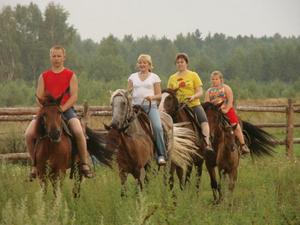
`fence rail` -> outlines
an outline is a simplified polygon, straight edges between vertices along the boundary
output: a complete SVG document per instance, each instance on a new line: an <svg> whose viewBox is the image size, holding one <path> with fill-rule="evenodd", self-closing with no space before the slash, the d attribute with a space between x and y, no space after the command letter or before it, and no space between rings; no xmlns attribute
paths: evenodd
<svg viewBox="0 0 300 225"><path fill-rule="evenodd" d="M293 157L293 144L300 144L300 138L294 138L294 127L300 127L300 123L295 123L295 113L300 113L300 104L295 104L292 99L288 99L287 105L257 105L253 106L245 105L239 105L235 108L241 112L261 112L286 113L286 123L272 123L256 124L256 126L263 128L286 128L286 136L284 140L279 140L276 144L281 144L286 146L286 152L289 157ZM31 121L34 117L37 112L38 108L36 107L20 107L16 108L0 108L0 121L13 122L22 122ZM110 106L90 106L86 103L82 106L74 106L79 116L87 120L89 117L96 116L111 116L112 112Z"/></svg>

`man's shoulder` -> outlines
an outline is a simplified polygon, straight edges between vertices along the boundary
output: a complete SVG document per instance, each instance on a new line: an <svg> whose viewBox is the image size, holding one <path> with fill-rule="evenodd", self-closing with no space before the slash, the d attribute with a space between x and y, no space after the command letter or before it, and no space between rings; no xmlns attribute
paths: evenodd
<svg viewBox="0 0 300 225"><path fill-rule="evenodd" d="M75 74L73 70L72 72L72 70L68 68L64 68L64 73L70 74L71 75Z"/></svg>

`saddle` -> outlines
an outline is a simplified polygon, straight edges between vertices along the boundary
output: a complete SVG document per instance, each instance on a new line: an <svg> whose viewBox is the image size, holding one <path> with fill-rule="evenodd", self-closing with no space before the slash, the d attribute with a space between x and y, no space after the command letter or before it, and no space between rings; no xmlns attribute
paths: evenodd
<svg viewBox="0 0 300 225"><path fill-rule="evenodd" d="M181 104L180 106L185 112L188 116L191 121L192 121L192 125L194 129L196 137L196 145L199 146L201 145L201 143L203 140L204 139L201 128L199 124L200 124L200 122L192 109L190 108L185 104Z"/></svg>
<svg viewBox="0 0 300 225"><path fill-rule="evenodd" d="M163 130L164 137L166 148L169 151L173 146L172 147L173 141L173 121L171 117L167 114L163 112L160 112L160 116ZM154 135L152 126L149 118L147 113L139 106L134 106L134 110L137 116L138 121L139 121L143 129L151 138L154 143L155 143Z"/></svg>

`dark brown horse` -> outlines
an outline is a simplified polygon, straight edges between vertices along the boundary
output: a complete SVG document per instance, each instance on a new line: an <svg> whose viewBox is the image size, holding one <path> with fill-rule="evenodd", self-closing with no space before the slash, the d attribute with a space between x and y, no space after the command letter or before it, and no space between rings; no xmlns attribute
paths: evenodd
<svg viewBox="0 0 300 225"><path fill-rule="evenodd" d="M222 199L224 188L222 187L224 183L226 176L228 176L228 188L231 193L234 189L237 178L238 172L238 168L240 156L239 145L238 141L234 134L233 129L229 124L228 120L222 112L220 108L222 103L215 105L209 102L205 102L207 103L202 104L207 116L210 128L211 138L213 147L217 153L216 162L220 178L220 187L221 191L220 200ZM274 143L274 139L271 135L257 127L245 121L241 121L241 126L246 134L247 132L248 143L250 150L251 155L255 156L271 155L275 146Z"/></svg>
<svg viewBox="0 0 300 225"><path fill-rule="evenodd" d="M128 175L128 174L132 174L142 189L147 167L153 158L155 147L151 127L146 113L141 110L134 111L132 106L130 93L126 90L118 89L111 95L112 113L112 120L110 125L105 127L108 131L107 138L107 148L116 151L117 155L117 160L122 187L123 188ZM167 145L168 153L172 164L179 166L184 170L190 163L191 159L191 155L196 154L195 151L196 146L193 144L195 136L188 129L179 127L173 127L172 118L163 112L162 118L162 122L166 132L165 138ZM188 137L184 139L183 135L188 135Z"/></svg>
<svg viewBox="0 0 300 225"><path fill-rule="evenodd" d="M75 144L73 144L71 135L67 134L62 116L62 112L60 109L60 102L61 98L55 99L49 96L39 100L42 105L42 107L37 115L37 129L39 136L35 145L35 155L34 162L37 168L37 174L43 188L46 192L49 179L53 187L53 191L56 196L58 185L65 176L67 169L72 168L70 177L75 179L73 190L74 197L79 197L80 193L80 184L82 179L82 175L79 168L79 158L77 153ZM88 127L86 131L89 138L88 141L88 146L91 154L95 155L99 161L109 166L112 159L112 153L105 149L102 145L103 141L100 136L91 130Z"/></svg>
<svg viewBox="0 0 300 225"><path fill-rule="evenodd" d="M200 186L200 180L202 173L202 166L205 158L205 164L209 174L211 183L211 187L213 192L214 200L217 201L220 195L220 191L218 183L216 178L215 167L215 158L206 158L204 151L206 145L200 128L195 121L195 116L187 106L186 104L180 104L176 96L176 90L166 89L162 91L162 99L160 103L160 110L164 111L170 115L175 123L182 122L189 122L188 128L198 134L197 136L199 137L196 143L198 147L198 155L194 157L194 165L197 171L197 177L196 186L198 190ZM192 168L192 166L190 166L187 171L186 175L186 179L182 185L184 185L189 181ZM180 171L180 168L176 168L177 173L183 173L183 171Z"/></svg>

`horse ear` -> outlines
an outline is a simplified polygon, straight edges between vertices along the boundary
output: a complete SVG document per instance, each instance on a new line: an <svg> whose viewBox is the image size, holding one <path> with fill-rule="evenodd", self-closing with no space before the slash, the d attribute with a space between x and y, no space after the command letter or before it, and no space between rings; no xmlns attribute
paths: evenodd
<svg viewBox="0 0 300 225"><path fill-rule="evenodd" d="M105 130L109 131L111 128L111 127L107 125L104 123L103 123Z"/></svg>
<svg viewBox="0 0 300 225"><path fill-rule="evenodd" d="M56 99L57 106L58 105L62 104L61 103L61 101L64 96L64 94L61 95L61 96Z"/></svg>
<svg viewBox="0 0 300 225"><path fill-rule="evenodd" d="M224 101L222 101L219 103L215 105L219 108L221 108L222 104L223 106Z"/></svg>

